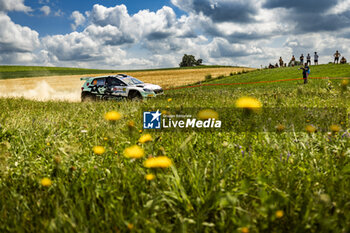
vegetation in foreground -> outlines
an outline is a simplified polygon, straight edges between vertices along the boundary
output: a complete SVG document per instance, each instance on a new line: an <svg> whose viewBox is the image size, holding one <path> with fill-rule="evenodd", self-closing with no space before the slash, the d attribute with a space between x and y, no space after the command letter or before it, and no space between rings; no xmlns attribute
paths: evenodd
<svg viewBox="0 0 350 233"><path fill-rule="evenodd" d="M197 131L154 131L142 132L142 109L158 109L170 111L175 108L193 107L214 109L218 107L235 108L237 99L243 96L251 96L260 101L262 108L279 106L290 107L346 107L349 111L349 83L341 80L311 80L308 85L302 85L301 81L235 86L205 87L168 91L165 97L141 102L106 102L88 103L38 102L21 99L0 99L0 145L0 231L21 232L175 232L348 232L350 224L349 198L350 194L350 159L348 122L329 122L329 126L338 125L327 132L316 132L309 128L302 132L289 132L282 129L267 133L223 131L219 132ZM252 80L258 75L267 79L278 79L289 75L294 71L288 68L279 70L266 70L243 74L239 78ZM319 74L345 76L348 69L334 75L333 66L322 66L311 70L323 69ZM148 162L150 157L162 158L163 168L153 166L155 162ZM229 82L234 76L212 82ZM309 119L305 119L305 127L313 124Z"/></svg>

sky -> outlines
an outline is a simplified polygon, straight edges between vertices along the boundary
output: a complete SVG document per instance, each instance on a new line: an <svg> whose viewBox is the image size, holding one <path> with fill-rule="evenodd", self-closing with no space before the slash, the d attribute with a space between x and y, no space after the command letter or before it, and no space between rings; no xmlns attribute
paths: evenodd
<svg viewBox="0 0 350 233"><path fill-rule="evenodd" d="M298 59L301 54L313 54L316 50L320 57L320 63L327 63L333 60L332 54L337 50L347 58L350 54L350 0L181 0L100 0L0 0L0 65L31 65L110 69L138 69L176 67L184 54L191 54L202 59L205 65L231 65L259 67L278 62L280 56L288 63L294 54Z"/></svg>

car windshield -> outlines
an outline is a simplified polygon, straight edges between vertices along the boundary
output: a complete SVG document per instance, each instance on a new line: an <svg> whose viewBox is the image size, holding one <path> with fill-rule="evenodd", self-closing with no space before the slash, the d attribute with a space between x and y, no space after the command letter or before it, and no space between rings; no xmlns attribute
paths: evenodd
<svg viewBox="0 0 350 233"><path fill-rule="evenodd" d="M143 84L143 82L133 77L128 77L123 79L121 79L129 85L132 85Z"/></svg>

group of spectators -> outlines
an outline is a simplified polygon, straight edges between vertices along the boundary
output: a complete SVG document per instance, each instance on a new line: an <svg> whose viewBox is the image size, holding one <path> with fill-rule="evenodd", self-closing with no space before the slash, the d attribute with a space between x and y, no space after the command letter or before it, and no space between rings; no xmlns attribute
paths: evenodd
<svg viewBox="0 0 350 233"><path fill-rule="evenodd" d="M334 64L346 64L347 62L346 58L344 56L340 59L341 55L338 50L334 53ZM304 56L302 53L300 57L300 62L296 60L295 56L293 55L288 65L293 67L296 65L304 65ZM288 66L286 62L285 64L281 56L279 59L279 65L277 62L275 65L269 64L268 68L273 68L284 67ZM314 52L313 59L314 57L314 65L318 65L319 57L320 56L316 53L318 52ZM306 61L305 66L307 66L311 65L311 55L308 53L306 57Z"/></svg>

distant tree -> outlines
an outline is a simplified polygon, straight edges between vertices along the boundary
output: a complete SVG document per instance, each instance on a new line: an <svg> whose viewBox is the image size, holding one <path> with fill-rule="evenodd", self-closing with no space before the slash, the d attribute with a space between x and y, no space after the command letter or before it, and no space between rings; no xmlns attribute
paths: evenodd
<svg viewBox="0 0 350 233"><path fill-rule="evenodd" d="M196 60L195 57L196 56L190 55L184 54L184 55L180 64L178 65L181 67L189 67L202 65L203 60L201 59Z"/></svg>
<svg viewBox="0 0 350 233"><path fill-rule="evenodd" d="M198 66L202 65L203 60L202 59L198 59L196 62L197 67Z"/></svg>

